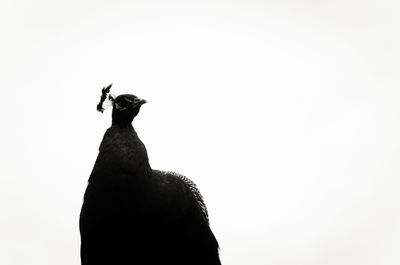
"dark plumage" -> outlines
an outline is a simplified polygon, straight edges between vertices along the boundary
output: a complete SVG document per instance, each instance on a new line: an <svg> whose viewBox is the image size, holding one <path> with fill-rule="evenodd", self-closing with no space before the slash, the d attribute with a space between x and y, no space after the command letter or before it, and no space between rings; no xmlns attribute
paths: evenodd
<svg viewBox="0 0 400 265"><path fill-rule="evenodd" d="M177 173L154 170L150 167L146 149L136 133L131 123L145 101L133 95L121 95L113 99L112 125L106 132L100 146L98 156L88 182L80 217L81 247L81 260L83 265L156 264L193 265L215 265L220 264L217 242L209 226L208 215L202 196L194 183L189 179ZM105 94L97 109L101 112Z"/></svg>

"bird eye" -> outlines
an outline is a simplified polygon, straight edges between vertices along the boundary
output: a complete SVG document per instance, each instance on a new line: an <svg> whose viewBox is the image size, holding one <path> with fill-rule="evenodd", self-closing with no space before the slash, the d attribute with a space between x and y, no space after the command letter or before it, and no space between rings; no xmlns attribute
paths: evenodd
<svg viewBox="0 0 400 265"><path fill-rule="evenodd" d="M115 102L115 108L118 110L125 110L126 108L123 103L124 102L119 101L117 102Z"/></svg>

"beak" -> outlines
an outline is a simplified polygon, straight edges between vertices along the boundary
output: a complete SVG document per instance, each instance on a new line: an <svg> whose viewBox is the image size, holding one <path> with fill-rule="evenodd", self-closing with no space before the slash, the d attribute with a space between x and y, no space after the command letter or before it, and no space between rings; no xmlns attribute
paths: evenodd
<svg viewBox="0 0 400 265"><path fill-rule="evenodd" d="M139 98L136 98L132 101L128 99L124 99L127 101L130 103L131 103L131 107L134 108L138 106L140 106L146 103L147 103L147 101L143 99Z"/></svg>
<svg viewBox="0 0 400 265"><path fill-rule="evenodd" d="M143 99L138 98L134 100L133 105L134 107L143 105L143 104L147 103L147 101Z"/></svg>

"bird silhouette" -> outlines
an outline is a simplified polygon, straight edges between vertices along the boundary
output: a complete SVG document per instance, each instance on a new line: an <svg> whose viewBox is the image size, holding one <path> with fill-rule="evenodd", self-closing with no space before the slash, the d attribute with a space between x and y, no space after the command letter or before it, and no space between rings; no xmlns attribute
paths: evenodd
<svg viewBox="0 0 400 265"><path fill-rule="evenodd" d="M146 149L133 127L132 122L138 113L141 107L146 101L130 94L124 94L114 98L109 94L108 98L112 103L112 125L105 133L99 148L99 153L88 181L80 216L79 224L81 236L81 265L88 265L133 265L137 264L212 265L220 264L218 243L209 225L208 214L203 198L196 186L189 178L174 172L153 170L150 165ZM112 85L102 89L102 96L96 110L103 112L103 103L106 99Z"/></svg>

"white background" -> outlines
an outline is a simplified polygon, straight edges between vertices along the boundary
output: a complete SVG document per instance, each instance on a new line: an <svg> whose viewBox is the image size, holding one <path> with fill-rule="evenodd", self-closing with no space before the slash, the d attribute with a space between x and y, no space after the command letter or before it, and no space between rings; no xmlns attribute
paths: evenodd
<svg viewBox="0 0 400 265"><path fill-rule="evenodd" d="M37 1L3 0L0 5L0 116L1 120L0 143L0 265L68 265L80 263L78 221L82 198L103 134L110 124L110 109L102 115L95 110L100 97L100 88L114 82L112 93L132 93L148 100L133 125L146 145L153 168L178 171L193 179L202 191L210 212L212 228L220 243L223 264L271 265L339 265L400 264L400 136L400 50L400 1L343 0L335 1L130 1Z"/></svg>

